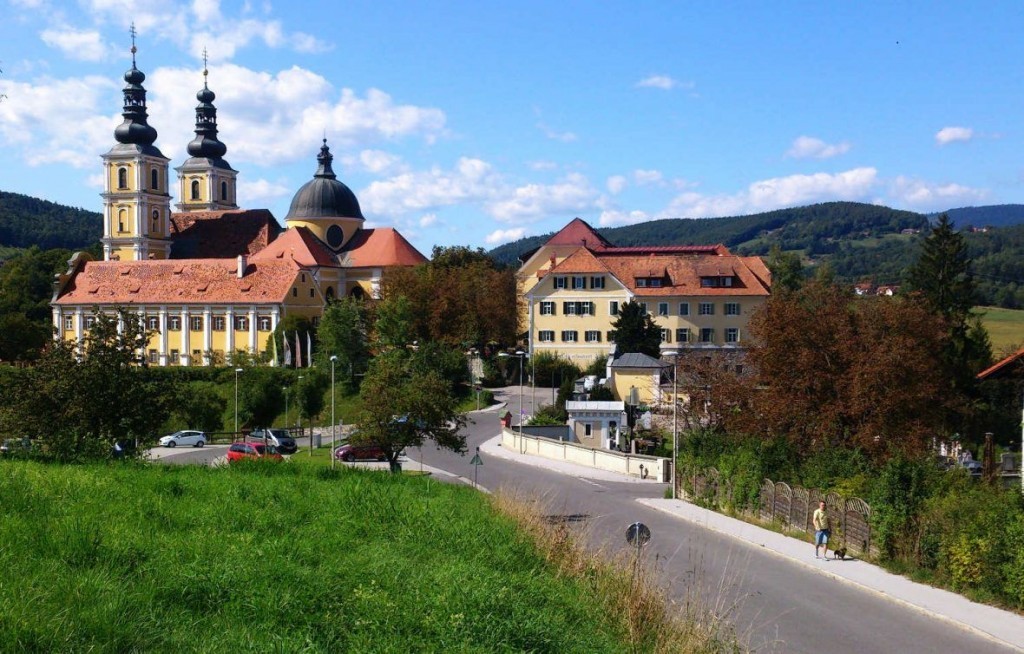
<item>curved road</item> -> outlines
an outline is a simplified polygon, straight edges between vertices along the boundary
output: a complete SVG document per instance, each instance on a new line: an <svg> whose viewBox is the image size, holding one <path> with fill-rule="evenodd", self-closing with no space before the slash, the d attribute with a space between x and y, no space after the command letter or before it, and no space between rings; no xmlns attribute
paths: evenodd
<svg viewBox="0 0 1024 654"><path fill-rule="evenodd" d="M636 503L640 497L662 497L667 485L593 481L485 455L477 474L480 485L493 491L512 493L540 502L544 513L572 525L588 546L611 555L624 551L624 531L631 522L642 521L652 529L652 539L644 551L645 559L678 602L694 597L726 617L742 640L759 651L858 654L901 652L947 653L951 654L1018 651L873 593L809 571L803 567L701 527ZM408 451L409 457L434 467L471 480L474 472L470 456L476 447L500 433L497 412L472 413L466 432L470 455L458 455L429 445ZM185 448L172 452L160 448L161 461L169 463L207 463L224 452L225 446L208 446L202 449ZM518 386L497 395L518 410ZM546 402L549 389L537 391L538 403ZM528 414L531 401L527 395L524 408Z"/></svg>

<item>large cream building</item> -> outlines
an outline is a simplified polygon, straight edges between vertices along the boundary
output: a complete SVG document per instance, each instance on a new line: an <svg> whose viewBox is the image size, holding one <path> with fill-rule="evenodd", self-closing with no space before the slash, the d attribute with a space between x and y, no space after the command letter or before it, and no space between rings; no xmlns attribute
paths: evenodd
<svg viewBox="0 0 1024 654"><path fill-rule="evenodd" d="M144 353L151 365L217 365L229 361L234 353L266 354L270 335L286 315L297 315L317 322L327 302L338 296L379 297L381 279L389 267L421 264L427 259L392 228L366 229L357 197L332 171L332 156L324 139L313 178L298 190L291 203L284 231L267 209L240 210L236 203L236 171L223 159L228 147L218 139L215 95L207 86L205 69L203 87L197 95L195 137L187 146L189 157L177 170L178 213L171 213L170 162L155 145L157 132L148 122L143 73L136 67L134 43L131 68L125 75L123 123L114 130L115 144L102 158L105 172L103 262L76 252L66 273L58 276L51 305L58 339L81 340L98 314L126 310L139 316L153 333Z"/></svg>
<svg viewBox="0 0 1024 654"><path fill-rule="evenodd" d="M616 247L598 234L590 225L577 217L536 250L525 254L518 275L520 294L524 297L530 352L552 351L584 365L599 356L606 357L615 345L609 336L621 305L631 300L642 304L662 331L662 350L674 350L687 347L725 348L742 346L749 317L770 296L770 273L761 258L732 255L725 246L664 246Z"/></svg>

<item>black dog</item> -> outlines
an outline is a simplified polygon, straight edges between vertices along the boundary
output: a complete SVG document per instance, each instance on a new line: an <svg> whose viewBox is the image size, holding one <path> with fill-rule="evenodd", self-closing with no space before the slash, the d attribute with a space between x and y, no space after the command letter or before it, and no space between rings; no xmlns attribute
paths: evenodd
<svg viewBox="0 0 1024 654"><path fill-rule="evenodd" d="M838 549L834 553L834 558L841 560L845 560L847 552L846 546Z"/></svg>

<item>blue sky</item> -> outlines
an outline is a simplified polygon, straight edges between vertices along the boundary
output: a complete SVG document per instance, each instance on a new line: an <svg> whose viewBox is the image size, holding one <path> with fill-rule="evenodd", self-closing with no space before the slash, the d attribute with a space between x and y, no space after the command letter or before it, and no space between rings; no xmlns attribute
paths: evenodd
<svg viewBox="0 0 1024 654"><path fill-rule="evenodd" d="M615 226L660 218L736 215L842 198L925 212L969 205L1024 202L1024 40L1022 3L658 2L260 2L140 0L0 0L0 188L100 211L100 155L110 148L120 116L122 76L130 64L128 25L137 24L138 65L147 75L150 115L161 150L179 166L191 134L205 46L227 160L240 172L239 203L246 208L270 208L282 223L292 194L313 174L321 136L326 132L339 177L358 194L368 226L395 226L425 253L435 244L492 247L522 236L554 231L577 215L596 226Z"/></svg>

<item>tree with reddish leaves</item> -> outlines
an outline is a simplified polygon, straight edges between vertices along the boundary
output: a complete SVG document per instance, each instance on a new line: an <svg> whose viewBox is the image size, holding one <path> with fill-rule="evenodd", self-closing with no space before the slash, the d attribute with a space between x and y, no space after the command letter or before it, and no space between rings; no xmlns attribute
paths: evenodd
<svg viewBox="0 0 1024 654"><path fill-rule="evenodd" d="M737 412L731 426L751 432L786 436L808 450L837 446L859 448L879 459L896 452L923 453L933 437L942 435L946 416L965 400L949 391L938 356L949 337L942 320L912 298L856 298L845 287L817 280L789 295L772 297L752 319L749 328L753 343L748 356L756 373L747 411Z"/></svg>

